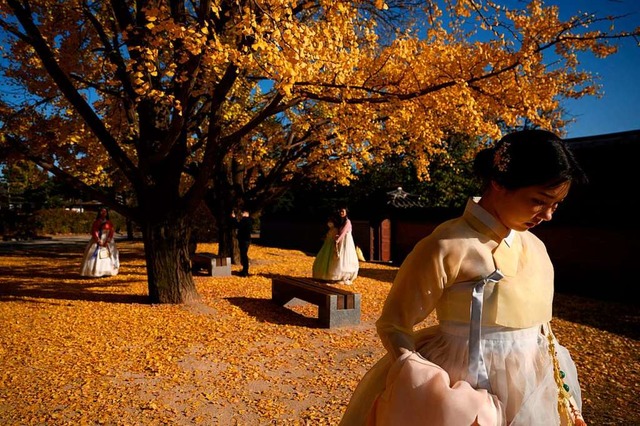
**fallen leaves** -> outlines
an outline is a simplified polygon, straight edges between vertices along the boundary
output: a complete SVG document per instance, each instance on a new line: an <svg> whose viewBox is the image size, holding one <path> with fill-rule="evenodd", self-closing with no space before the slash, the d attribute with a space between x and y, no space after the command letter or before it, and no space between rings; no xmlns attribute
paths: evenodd
<svg viewBox="0 0 640 426"><path fill-rule="evenodd" d="M149 305L146 301L146 280L141 242L119 242L122 264L119 276L96 279L80 278L78 272L83 245L71 248L34 247L26 251L0 252L0 408L0 424L101 425L336 425L354 389L363 374L384 352L373 327L397 269L385 264L361 263L360 275L349 289L362 294L362 322L359 326L334 329L317 328L317 308L308 304L283 308L271 303L270 277L277 274L309 276L314 257L298 251L251 245L251 277L194 277L202 302L194 305ZM555 334L571 351L582 378L585 418L592 424L637 424L639 409L635 396L639 379L637 335L630 335L627 328L610 332L617 316L637 325L637 315L620 305L584 301L559 295L555 300L561 317L553 320ZM598 309L601 326L579 320L576 309ZM214 244L199 246L199 251L218 252Z"/></svg>

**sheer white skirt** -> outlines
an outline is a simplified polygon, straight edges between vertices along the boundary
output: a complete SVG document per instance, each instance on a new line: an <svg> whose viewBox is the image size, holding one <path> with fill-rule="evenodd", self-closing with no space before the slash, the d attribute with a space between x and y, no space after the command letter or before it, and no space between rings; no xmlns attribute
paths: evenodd
<svg viewBox="0 0 640 426"><path fill-rule="evenodd" d="M553 362L551 357L547 335L543 334L542 325L525 329L511 329L500 327L482 327L481 348L489 378L490 386L489 392L497 396L505 408L506 418L510 425L545 426L560 424L560 417L557 410L558 388L554 377ZM448 372L452 382L466 379L468 370L468 349L469 324L442 323L439 327L440 332L431 337L426 333L426 339L418 348L419 353ZM564 382L568 385L580 409L581 397L575 365L568 351L557 343L554 338L555 346L560 367L565 374Z"/></svg>
<svg viewBox="0 0 640 426"><path fill-rule="evenodd" d="M497 398L502 419L495 424L507 424L511 426L553 426L562 424L558 410L558 393L547 336L539 325L528 329L511 329L500 327L482 327L481 347L490 383L489 393ZM411 387L421 379L404 376L390 377L389 371L394 371L393 365L400 361L391 359L388 353L364 377L356 389L340 424L351 426L369 424L386 424L378 421L370 422L376 413L376 399L381 395L388 401L397 401L397 407L385 406L385 414L397 410L424 410L424 415L414 417L425 419L430 413L429 403L436 397L441 398L442 392L436 395L425 387ZM442 368L448 375L447 387L468 378L469 324L444 323L418 332L416 340L417 352L424 358ZM569 387L580 409L581 398L575 365L566 349L554 340L560 367L565 374L564 381ZM410 400L425 402L414 407L406 407L407 387L412 392L422 392L411 396ZM459 420L447 419L440 422L428 421L429 426L449 426L458 424ZM429 374L429 369L434 367L425 366L425 371L413 367L410 374L417 375ZM417 420L413 422L403 422L403 426L425 425L424 421ZM388 393L395 391L402 388L403 398L395 398ZM451 393L452 397L461 398L457 393ZM470 411L477 408L469 406Z"/></svg>

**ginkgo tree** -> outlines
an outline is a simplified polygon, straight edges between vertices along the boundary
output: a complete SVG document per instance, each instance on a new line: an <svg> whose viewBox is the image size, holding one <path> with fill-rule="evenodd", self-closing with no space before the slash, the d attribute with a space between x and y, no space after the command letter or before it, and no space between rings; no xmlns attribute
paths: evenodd
<svg viewBox="0 0 640 426"><path fill-rule="evenodd" d="M489 139L500 136L500 123L515 127L523 118L543 127L560 128L563 122L556 112L560 98L597 94L598 87L591 74L580 69L578 54L585 51L604 57L616 51L614 40L633 34L595 29L602 22L615 22L615 18L582 14L561 21L557 7L535 0L522 8L510 9L489 1L329 0L192 0L0 0L0 36L3 95L0 100L1 150L27 159L97 198L141 225L144 240L150 301L162 303L188 302L199 298L191 275L188 247L193 212L207 194L219 217L228 217L239 196L250 190L257 193L306 173L345 184L362 165L380 162L389 154L407 156L425 180L432 155L446 155L445 139L453 133ZM126 204L112 194L115 181L134 194L135 202Z"/></svg>

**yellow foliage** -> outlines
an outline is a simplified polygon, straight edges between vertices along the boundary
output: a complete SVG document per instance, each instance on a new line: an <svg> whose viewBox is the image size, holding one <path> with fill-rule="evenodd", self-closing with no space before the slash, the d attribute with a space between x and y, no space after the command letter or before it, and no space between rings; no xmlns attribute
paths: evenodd
<svg viewBox="0 0 640 426"><path fill-rule="evenodd" d="M587 51L604 58L616 51L610 35L593 27L598 17L586 13L562 19L559 8L539 0L513 6L466 0L426 4L424 10L400 11L412 23L397 29L384 26L390 6L383 0L350 2L333 0L300 3L277 0L210 2L208 11L198 2L134 2L130 10L115 11L111 2L93 2L89 12L76 1L29 0L28 4L44 43L37 48L50 47L49 57L29 44L36 34L18 38L12 33L14 11L9 2L0 3L5 52L7 75L18 83L28 105L13 105L2 113L3 131L19 135L35 154L54 155L65 170L88 184L107 183L113 178L93 171L121 169L130 164L125 177L133 187L152 192L175 170L185 170L170 189L185 194L202 194L188 189L191 184L208 185L189 175L191 162L200 163L202 171L216 167L217 150L266 174L279 164L275 153L304 152L283 167L285 180L300 170L324 179L348 184L357 170L381 156L406 153L412 155L421 177L426 178L432 156L451 133L486 138L499 138L501 122L513 127L527 120L532 124L559 130L563 123L558 107L560 98L599 94L593 75L580 68L579 55ZM57 66L69 92L76 90L77 98L62 92L48 71ZM35 102L46 99L47 108L39 108ZM54 131L56 138L44 136Z"/></svg>

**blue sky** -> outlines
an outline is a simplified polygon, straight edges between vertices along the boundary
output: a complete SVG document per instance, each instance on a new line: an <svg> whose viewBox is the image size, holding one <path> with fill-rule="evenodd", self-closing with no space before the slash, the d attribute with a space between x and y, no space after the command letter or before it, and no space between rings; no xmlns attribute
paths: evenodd
<svg viewBox="0 0 640 426"><path fill-rule="evenodd" d="M566 128L568 138L606 134L632 130L640 130L640 44L640 40L628 39L621 43L618 53L603 59L595 58L591 55L582 55L581 62L583 69L599 75L598 83L602 85L603 98L589 96L578 100L572 100L562 103L567 111L577 121ZM599 15L629 15L616 25L616 30L630 30L640 25L640 0L550 0L547 4L558 4L562 18L573 14L577 11L593 12Z"/></svg>

